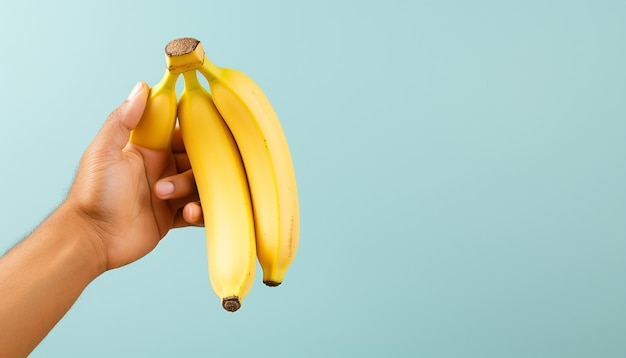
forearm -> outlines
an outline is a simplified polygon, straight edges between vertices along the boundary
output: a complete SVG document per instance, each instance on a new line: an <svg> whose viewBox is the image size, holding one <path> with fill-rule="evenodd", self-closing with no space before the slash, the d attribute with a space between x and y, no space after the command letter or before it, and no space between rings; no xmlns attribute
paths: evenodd
<svg viewBox="0 0 626 358"><path fill-rule="evenodd" d="M103 271L102 262L88 226L64 204L34 231L31 235L0 259L0 357L27 356L70 308L87 285Z"/></svg>

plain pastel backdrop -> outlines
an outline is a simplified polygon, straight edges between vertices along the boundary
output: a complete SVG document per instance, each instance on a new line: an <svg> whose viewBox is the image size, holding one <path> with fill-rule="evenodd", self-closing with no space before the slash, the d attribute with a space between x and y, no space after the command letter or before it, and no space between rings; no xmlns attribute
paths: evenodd
<svg viewBox="0 0 626 358"><path fill-rule="evenodd" d="M177 37L194 37L202 41L207 55L219 65L237 68L251 75L265 90L281 118L295 160L301 204L302 228L299 253L282 286L271 290L257 281L239 313L224 312L209 285L203 229L172 230L153 252L138 262L101 275L91 284L70 311L31 355L35 357L506 357L625 357L626 353L626 20L626 1L396 1L239 1L0 1L0 6L0 116L2 135L0 254L24 237L61 202L71 184L80 157L110 111L120 104L139 79L155 85L164 71L164 44Z"/></svg>

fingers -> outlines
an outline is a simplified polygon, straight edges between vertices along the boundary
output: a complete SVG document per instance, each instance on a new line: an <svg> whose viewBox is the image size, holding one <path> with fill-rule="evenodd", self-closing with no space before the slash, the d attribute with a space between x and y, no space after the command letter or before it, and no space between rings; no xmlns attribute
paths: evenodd
<svg viewBox="0 0 626 358"><path fill-rule="evenodd" d="M94 146L103 151L110 151L111 153L120 152L127 144L130 136L130 132L139 122L145 108L148 94L148 86L143 82L139 82L133 89L125 102L111 112L94 140Z"/></svg>
<svg viewBox="0 0 626 358"><path fill-rule="evenodd" d="M182 138L182 134L178 122L175 127L172 139L172 151L175 153L184 153L185 151L184 143Z"/></svg>
<svg viewBox="0 0 626 358"><path fill-rule="evenodd" d="M186 204L182 211L182 216L186 223L199 226L203 226L204 225L202 208L199 202L191 202Z"/></svg>
<svg viewBox="0 0 626 358"><path fill-rule="evenodd" d="M192 169L186 151L183 141L181 132L180 128L177 123L174 131L172 141L171 149L175 160L175 164L178 172L183 172Z"/></svg>
<svg viewBox="0 0 626 358"><path fill-rule="evenodd" d="M176 228L190 226L204 226L203 215L200 203L198 202L189 202L180 210L178 212L174 219L173 228Z"/></svg>
<svg viewBox="0 0 626 358"><path fill-rule="evenodd" d="M203 215L191 166L184 145L180 128L177 123L173 135L171 148L178 174L163 178L156 182L154 186L154 193L159 199L172 201L172 206L178 209L174 217L173 228L177 228L189 226L204 226Z"/></svg>
<svg viewBox="0 0 626 358"><path fill-rule="evenodd" d="M177 172L183 172L187 171L191 169L191 165L188 157L186 153L174 153L174 159Z"/></svg>
<svg viewBox="0 0 626 358"><path fill-rule="evenodd" d="M187 171L167 177L161 179L154 184L154 193L158 198L163 200L174 199L193 198L197 200L197 192L192 170L187 170Z"/></svg>
<svg viewBox="0 0 626 358"><path fill-rule="evenodd" d="M122 122L129 132L137 126L143 114L149 92L149 86L144 82L138 82L131 91L126 101L123 105L126 105L124 116Z"/></svg>

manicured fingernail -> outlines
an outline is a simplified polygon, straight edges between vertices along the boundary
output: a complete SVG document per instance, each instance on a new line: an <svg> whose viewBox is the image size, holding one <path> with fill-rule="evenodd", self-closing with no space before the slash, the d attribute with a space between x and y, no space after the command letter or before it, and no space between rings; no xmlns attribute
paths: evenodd
<svg viewBox="0 0 626 358"><path fill-rule="evenodd" d="M172 194L174 191L174 184L170 182L166 181L162 182L160 182L156 183L156 187L155 188L157 192L160 196L166 196Z"/></svg>
<svg viewBox="0 0 626 358"><path fill-rule="evenodd" d="M133 88L127 98L127 100L131 100L133 98L141 91L143 87L143 83L142 82L138 82Z"/></svg>

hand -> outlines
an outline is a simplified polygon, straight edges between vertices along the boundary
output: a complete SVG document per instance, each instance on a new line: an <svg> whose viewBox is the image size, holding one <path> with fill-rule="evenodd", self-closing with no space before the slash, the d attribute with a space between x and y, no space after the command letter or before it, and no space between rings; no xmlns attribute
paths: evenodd
<svg viewBox="0 0 626 358"><path fill-rule="evenodd" d="M94 140L85 151L73 184L65 201L29 235L0 259L0 357L27 356L63 316L90 282L105 271L130 263L142 257L152 250L171 228L190 225L202 225L202 214L191 169L179 131L175 132L170 150L160 151L149 150L129 143L130 132L139 122L145 107L149 90L146 84L139 83L125 102L111 113Z"/></svg>
<svg viewBox="0 0 626 358"><path fill-rule="evenodd" d="M133 90L126 101L110 114L96 137L84 153L75 179L64 205L70 206L93 232L90 236L99 253L103 270L109 270L132 262L152 251L171 228L192 225L202 225L202 214L196 187L179 130L174 133L171 150L163 151L150 150L128 142L131 130L138 124L145 107L149 90L145 83L139 83Z"/></svg>

